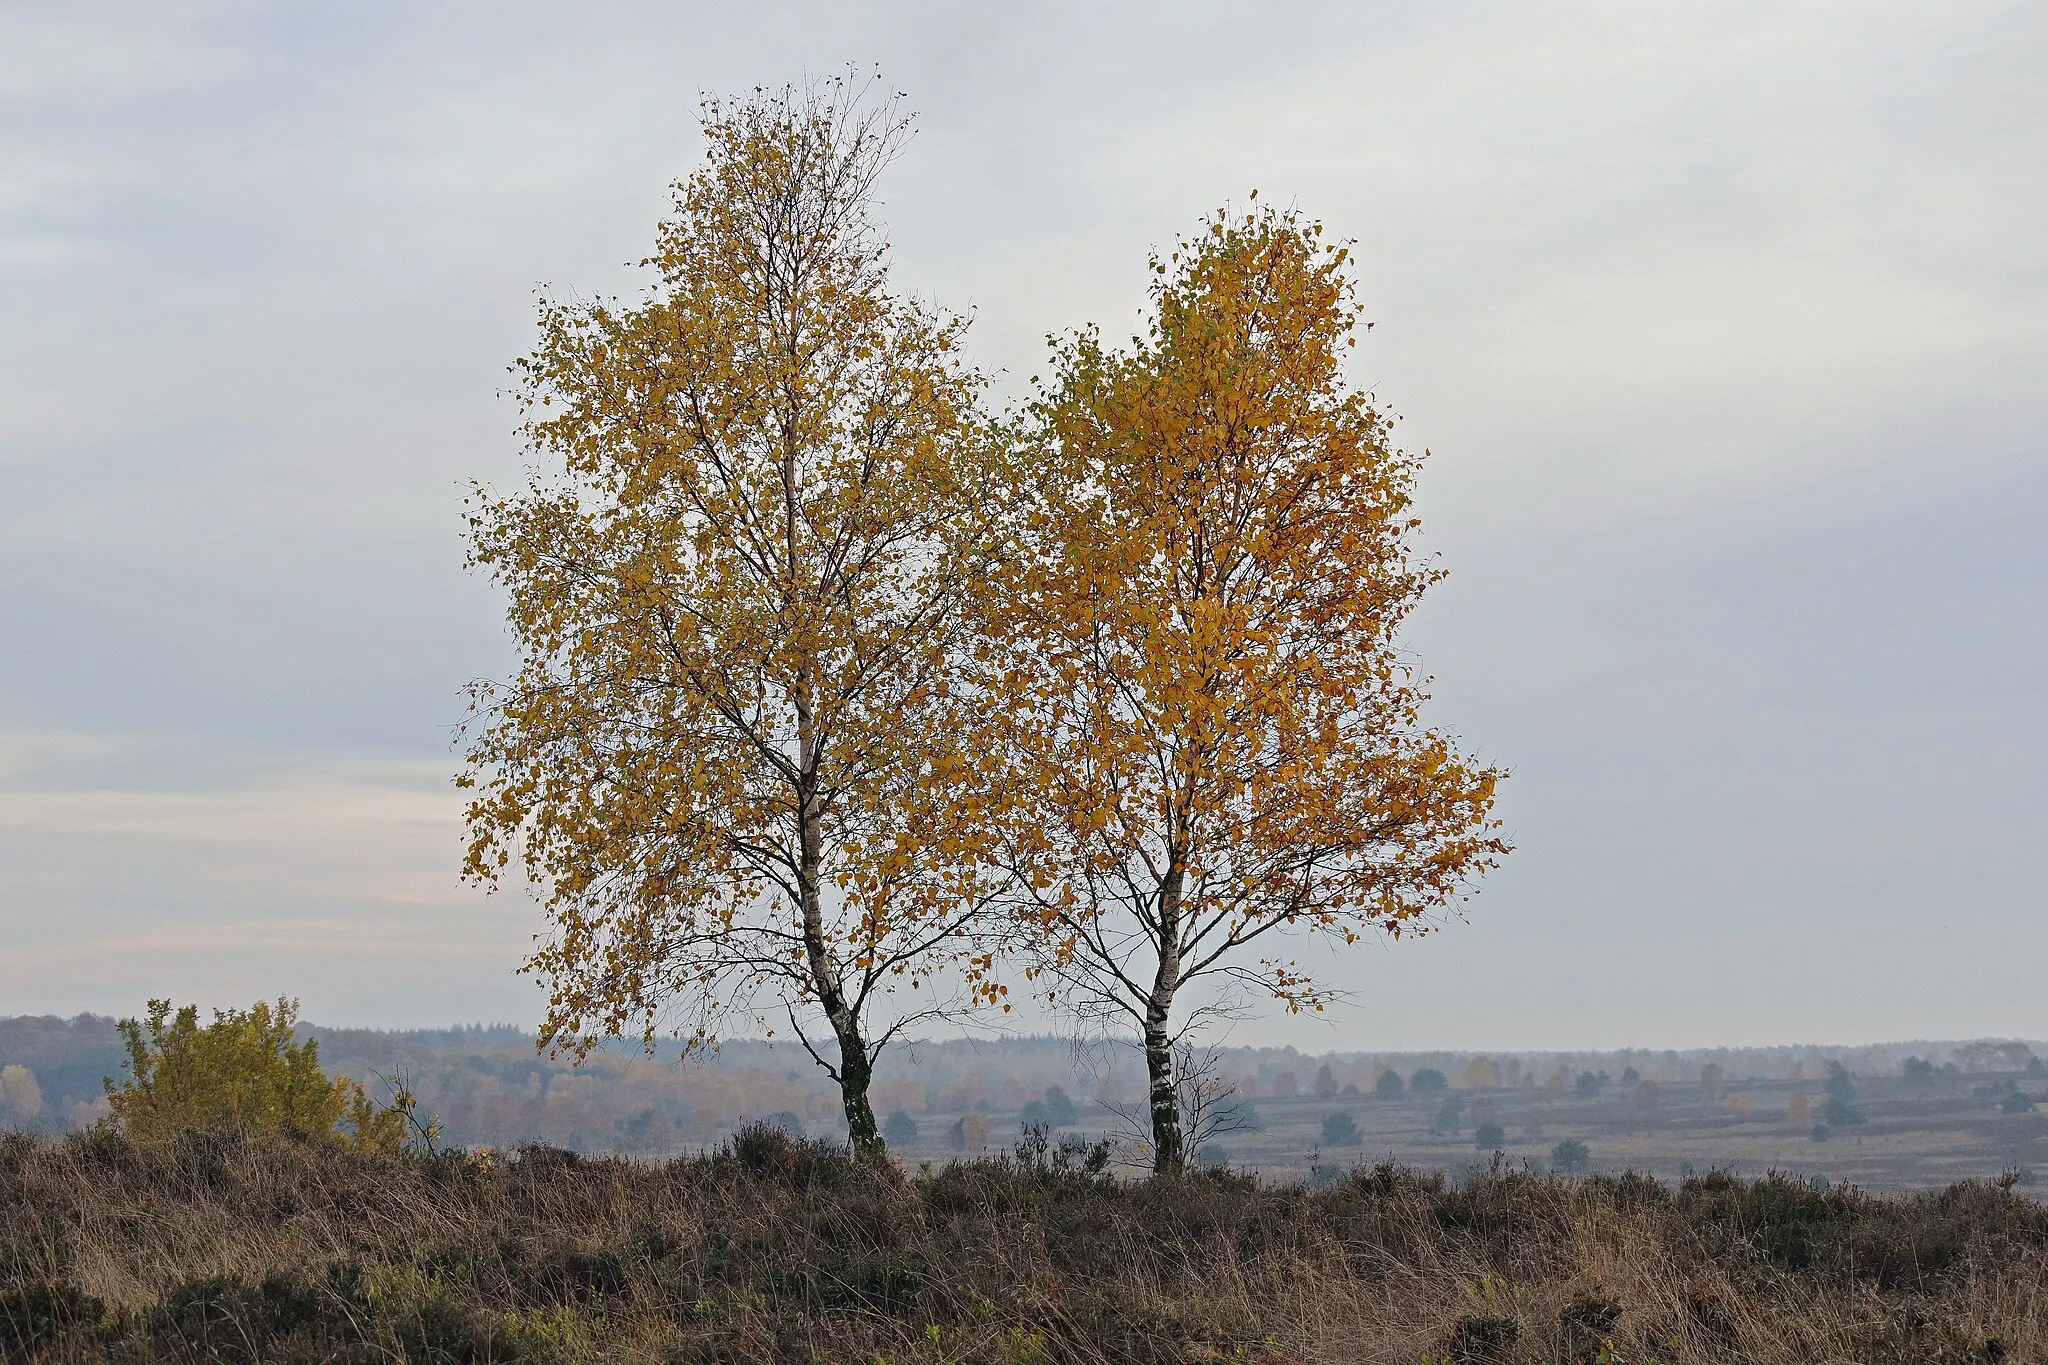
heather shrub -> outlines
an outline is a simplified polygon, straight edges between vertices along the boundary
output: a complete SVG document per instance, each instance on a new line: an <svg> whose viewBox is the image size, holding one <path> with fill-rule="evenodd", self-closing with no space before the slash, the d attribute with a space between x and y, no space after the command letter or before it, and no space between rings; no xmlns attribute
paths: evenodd
<svg viewBox="0 0 2048 1365"><path fill-rule="evenodd" d="M1318 1165L1312 1190L1215 1168L1143 1181L1115 1178L1108 1148L1028 1135L1015 1152L910 1174L757 1124L711 1155L649 1164L533 1146L510 1154L380 1154L227 1129L138 1143L111 1129L62 1141L0 1137L0 1358L60 1361L893 1361L900 1365L1232 1361L1326 1365L1364 1360L1638 1361L1683 1365L2039 1360L2048 1344L2048 1213L2011 1182L1962 1184L1933 1195L1886 1197L1784 1177L1746 1180L1718 1171L1671 1186L1637 1174L1559 1181L1495 1162L1460 1180L1395 1167Z"/></svg>

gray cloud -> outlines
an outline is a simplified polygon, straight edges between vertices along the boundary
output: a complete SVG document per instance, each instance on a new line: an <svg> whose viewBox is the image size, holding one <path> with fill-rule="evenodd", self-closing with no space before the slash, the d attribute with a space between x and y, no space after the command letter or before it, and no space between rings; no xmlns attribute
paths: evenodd
<svg viewBox="0 0 2048 1365"><path fill-rule="evenodd" d="M450 5L278 12L252 6L9 9L0 24L0 790L0 967L16 1009L124 1009L165 990L222 1001L296 990L314 1018L408 1023L533 1014L533 988L508 976L536 922L515 897L484 901L454 884L459 805L444 783L462 681L507 666L495 602L461 572L456 510L462 481L517 472L503 368L528 343L533 287L620 290L695 148L695 97L873 60L922 112L922 133L884 186L903 283L976 314L976 346L1017 393L1053 329L1136 325L1147 253L1254 187L1358 239L1371 317L1356 375L1403 414L1403 440L1433 450L1421 510L1452 574L1411 637L1438 682L1439 716L1516 773L1505 807L1523 848L1455 925L1340 966L1362 1001L1338 1026L1247 1026L1314 1045L1590 1044L2038 1031L2022 970L2042 955L2043 555L2026 509L2043 505L2048 353L2047 17L2022 5L1089 7L787 6L736 19L709 7Z"/></svg>

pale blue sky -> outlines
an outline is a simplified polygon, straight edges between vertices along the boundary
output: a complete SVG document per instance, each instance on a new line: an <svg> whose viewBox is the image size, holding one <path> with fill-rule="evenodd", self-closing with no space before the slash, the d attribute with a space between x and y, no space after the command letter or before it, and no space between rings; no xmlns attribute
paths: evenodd
<svg viewBox="0 0 2048 1365"><path fill-rule="evenodd" d="M1372 333L1356 368L1432 455L1420 511L1452 574L1410 636L1438 683L1435 717L1514 773L1503 808L1521 850L1440 937L1363 951L1335 968L1360 1000L1333 1024L1251 1023L1236 1038L1329 1047L1690 1045L2044 1033L2048 611L2048 92L2048 9L2020 4L1504 4L1160 5L7 5L0 8L0 1011L130 1011L152 993L226 1004L291 991L319 1021L400 1024L535 1016L534 988L509 975L538 920L522 901L462 889L449 740L466 678L507 668L496 602L460 569L459 485L517 471L504 369L530 341L532 288L619 289L696 149L695 98L865 62L909 94L923 131L883 185L902 284L976 314L975 347L1017 387L1049 331L1097 321L1115 336L1138 320L1147 251L1253 187L1359 240Z"/></svg>

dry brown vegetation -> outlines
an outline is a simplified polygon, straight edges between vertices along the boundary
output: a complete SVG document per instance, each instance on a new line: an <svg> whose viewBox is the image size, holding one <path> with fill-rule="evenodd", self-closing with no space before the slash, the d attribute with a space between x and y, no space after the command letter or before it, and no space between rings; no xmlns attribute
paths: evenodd
<svg viewBox="0 0 2048 1365"><path fill-rule="evenodd" d="M1672 1187L1641 1177L1559 1180L1497 1169L1460 1186L1386 1167L1364 1168L1322 1193L1227 1175L1121 1183L1070 1151L1037 1149L914 1175L865 1167L824 1146L753 1129L713 1156L649 1165L536 1148L518 1154L376 1157L316 1144L197 1132L147 1146L108 1133L0 1140L0 1343L12 1358L63 1360L801 1360L918 1361L2020 1361L2048 1359L2048 1210L1992 1182L1903 1198L1709 1175Z"/></svg>

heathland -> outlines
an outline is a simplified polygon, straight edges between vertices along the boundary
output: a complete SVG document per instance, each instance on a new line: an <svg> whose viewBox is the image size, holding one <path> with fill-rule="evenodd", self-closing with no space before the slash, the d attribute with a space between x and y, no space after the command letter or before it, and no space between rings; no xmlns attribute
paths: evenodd
<svg viewBox="0 0 2048 1365"><path fill-rule="evenodd" d="M571 1068L510 1027L397 1034L305 1028L286 1000L213 1020L154 1001L146 1021L0 1020L0 1102L21 1130L0 1138L0 1353L34 1361L1158 1361L2038 1361L2048 1333L2048 1220L2030 1164L2043 1135L2035 1095L2048 1069L2020 1042L1836 1050L1369 1056L1244 1049L1188 1054L1190 1169L1148 1172L1141 1056L1038 1039L930 1041L900 1048L872 1091L889 1101L886 1161L831 1124L833 1094L781 1046L735 1042L709 1060L603 1051ZM100 1101L72 1097L98 1065L120 1074ZM1936 1190L1884 1190L1946 1171L1977 1173Z"/></svg>
<svg viewBox="0 0 2048 1365"><path fill-rule="evenodd" d="M654 1163L535 1147L515 1154L367 1155L327 1141L195 1130L145 1145L111 1132L0 1139L0 1346L11 1358L59 1361L861 1361L865 1362L1536 1361L1958 1362L2040 1360L2048 1346L2048 1211L2003 1181L1963 1183L1936 1194L1881 1196L1779 1176L1749 1182L1714 1172L1672 1184L1640 1176L1540 1177L1497 1164L1461 1182L1362 1164L1317 1189L1218 1171L1120 1181L1093 1151L1026 1142L1016 1153L907 1173L765 1127L745 1130L713 1155Z"/></svg>

